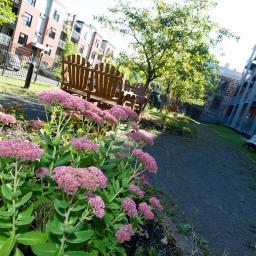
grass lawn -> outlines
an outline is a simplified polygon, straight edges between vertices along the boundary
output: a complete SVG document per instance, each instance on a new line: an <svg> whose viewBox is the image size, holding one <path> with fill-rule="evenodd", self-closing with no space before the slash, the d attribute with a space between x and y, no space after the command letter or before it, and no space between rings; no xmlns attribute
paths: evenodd
<svg viewBox="0 0 256 256"><path fill-rule="evenodd" d="M20 96L27 99L32 99L36 98L37 94L42 91L56 88L56 87L48 85L36 83L31 83L31 85L29 89L23 89L25 82L26 81L15 78L0 76L0 93L5 94L17 96Z"/></svg>
<svg viewBox="0 0 256 256"><path fill-rule="evenodd" d="M170 134L177 135L192 137L196 137L197 135L197 129L191 124L196 121L194 120L189 117L182 114L179 114L163 110L162 112L154 108L152 109L147 109L143 115L144 118L151 121L156 124L154 125L159 128L164 126L165 124L166 128L166 129Z"/></svg>
<svg viewBox="0 0 256 256"><path fill-rule="evenodd" d="M212 124L206 124L207 128L208 127L215 132L220 136L229 141L239 150L242 150L252 158L255 160L256 160L256 152L255 152L245 147L245 142L242 137L242 135L235 131L231 129L220 125Z"/></svg>

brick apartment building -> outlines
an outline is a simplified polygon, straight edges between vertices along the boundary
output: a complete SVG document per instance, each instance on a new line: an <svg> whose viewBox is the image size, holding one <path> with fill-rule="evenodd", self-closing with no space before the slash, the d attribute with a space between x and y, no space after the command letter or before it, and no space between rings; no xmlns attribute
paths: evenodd
<svg viewBox="0 0 256 256"><path fill-rule="evenodd" d="M231 100L239 87L241 77L241 73L235 70L229 69L228 64L224 67L219 66L218 69L221 73L219 77L219 83L217 84L216 93L209 97L200 118L202 121L214 123L224 123L227 121L231 111Z"/></svg>
<svg viewBox="0 0 256 256"><path fill-rule="evenodd" d="M96 28L81 21L76 18L76 15L68 13L66 7L62 4L60 0L14 0L13 10L17 15L17 20L14 22L0 26L0 42L5 43L12 41L12 52L17 54L20 53L29 55L32 51L34 54L44 52L43 63L46 67L52 67L57 58L62 55L67 37L67 25L71 25L71 40L78 45L80 54L84 57L93 65L97 63L106 61L107 57L113 54L115 47L106 40L97 32Z"/></svg>

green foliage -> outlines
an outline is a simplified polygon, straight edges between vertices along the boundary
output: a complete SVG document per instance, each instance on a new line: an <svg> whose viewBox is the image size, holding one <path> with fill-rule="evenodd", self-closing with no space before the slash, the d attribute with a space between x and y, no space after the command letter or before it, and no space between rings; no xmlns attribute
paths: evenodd
<svg viewBox="0 0 256 256"><path fill-rule="evenodd" d="M15 21L17 17L16 16L12 11L13 2L10 0L1 0L0 3L0 25L10 22L11 22Z"/></svg>
<svg viewBox="0 0 256 256"><path fill-rule="evenodd" d="M103 16L96 18L99 22L113 30L119 32L132 40L129 47L132 53L121 53L120 57L117 59L118 65L124 67L129 77L136 74L132 80L143 81L147 86L156 79L161 79L161 84L167 96L171 96L178 102L188 102L195 99L203 100L209 89L215 84L217 75L216 67L209 66L210 62L213 66L217 64L217 60L211 52L224 37L236 37L228 30L221 27L213 21L209 15L210 10L216 6L215 1L209 0L200 0L178 1L170 3L166 1L152 1L152 4L146 8L139 8L132 5L130 1L123 1L119 0L115 7L110 10L110 15Z"/></svg>
<svg viewBox="0 0 256 256"><path fill-rule="evenodd" d="M155 129L159 131L164 131L169 133L173 135L183 136L193 138L197 137L198 133L197 129L193 126L193 122L195 122L194 120L187 116L175 113L166 110L158 111L154 110L156 109L151 109L144 115L146 121L144 122L150 122L153 126L154 127L149 127Z"/></svg>
<svg viewBox="0 0 256 256"><path fill-rule="evenodd" d="M178 231L182 234L185 235L187 235L191 230L192 229L190 224L184 223L179 223L177 226Z"/></svg>

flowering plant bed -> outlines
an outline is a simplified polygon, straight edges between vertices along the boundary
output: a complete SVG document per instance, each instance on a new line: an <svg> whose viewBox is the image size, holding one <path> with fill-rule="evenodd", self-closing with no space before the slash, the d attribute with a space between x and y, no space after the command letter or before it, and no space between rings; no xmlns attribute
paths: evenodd
<svg viewBox="0 0 256 256"><path fill-rule="evenodd" d="M59 90L40 92L39 101L45 105L48 115L48 121L44 122L37 120L30 122L28 130L33 129L27 136L28 140L22 140L18 138L3 138L0 142L0 188L0 256L17 255L29 255L48 256L63 255L68 256L93 255L126 255L126 244L132 237L140 234L143 226L148 225L163 208L159 200L155 197L146 193L147 180L146 173L156 173L158 168L155 159L141 149L145 144L154 145L153 139L137 130L137 114L126 107L116 106L109 110L104 111L92 104L78 97ZM13 129L18 122L12 116L1 113L0 118L3 130ZM116 135L120 132L127 135L125 141Z"/></svg>

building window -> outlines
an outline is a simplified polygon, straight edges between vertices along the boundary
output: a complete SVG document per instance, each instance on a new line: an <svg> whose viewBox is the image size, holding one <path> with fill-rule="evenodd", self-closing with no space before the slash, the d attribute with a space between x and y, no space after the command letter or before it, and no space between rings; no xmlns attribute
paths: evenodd
<svg viewBox="0 0 256 256"><path fill-rule="evenodd" d="M36 3L36 0L26 0L27 3L34 7L35 7Z"/></svg>
<svg viewBox="0 0 256 256"><path fill-rule="evenodd" d="M99 48L100 43L99 40L96 40L95 45L96 48Z"/></svg>
<svg viewBox="0 0 256 256"><path fill-rule="evenodd" d="M94 51L91 56L91 59L94 60L96 55L96 53Z"/></svg>
<svg viewBox="0 0 256 256"><path fill-rule="evenodd" d="M30 27L32 22L32 16L29 14L25 12L23 16L23 25Z"/></svg>
<svg viewBox="0 0 256 256"><path fill-rule="evenodd" d="M45 50L45 54L50 56L52 52L52 47L50 45L46 44L46 48L48 49Z"/></svg>
<svg viewBox="0 0 256 256"><path fill-rule="evenodd" d="M53 15L53 19L58 22L59 22L60 16L60 12L56 10L55 10Z"/></svg>
<svg viewBox="0 0 256 256"><path fill-rule="evenodd" d="M84 50L84 46L82 46L79 48L79 52L81 56L82 55Z"/></svg>
<svg viewBox="0 0 256 256"><path fill-rule="evenodd" d="M48 34L48 35L50 38L55 39L56 33L56 29L52 28L50 28Z"/></svg>
<svg viewBox="0 0 256 256"><path fill-rule="evenodd" d="M88 34L89 33L85 32L84 37L85 41L87 38Z"/></svg>
<svg viewBox="0 0 256 256"><path fill-rule="evenodd" d="M19 44L23 46L26 46L27 42L28 36L22 33L20 33L18 41Z"/></svg>
<svg viewBox="0 0 256 256"><path fill-rule="evenodd" d="M66 33L62 31L60 37L60 38L62 41L66 41L67 37L67 34Z"/></svg>

